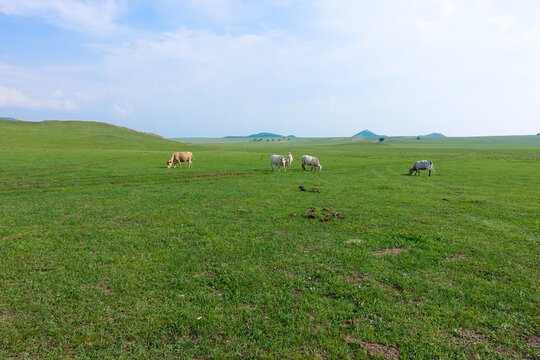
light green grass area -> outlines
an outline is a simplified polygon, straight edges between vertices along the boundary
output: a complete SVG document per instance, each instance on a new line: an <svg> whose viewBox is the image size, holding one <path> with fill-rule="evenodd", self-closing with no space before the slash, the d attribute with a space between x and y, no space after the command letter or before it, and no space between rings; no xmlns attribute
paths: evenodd
<svg viewBox="0 0 540 360"><path fill-rule="evenodd" d="M381 143L339 139L297 139L285 142L214 141L183 144L100 123L0 121L0 358L58 359L325 358L373 358L396 355L401 359L484 359L539 358L540 137L395 139ZM166 169L166 162L173 151L193 151L195 158L192 169ZM287 172L271 172L269 155L292 152L295 160ZM407 176L409 166L421 159L432 159L436 170L433 175ZM301 171L301 155L317 155L323 166L323 172ZM315 219L305 217L311 207L316 209ZM345 218L334 217L331 213L343 213Z"/></svg>

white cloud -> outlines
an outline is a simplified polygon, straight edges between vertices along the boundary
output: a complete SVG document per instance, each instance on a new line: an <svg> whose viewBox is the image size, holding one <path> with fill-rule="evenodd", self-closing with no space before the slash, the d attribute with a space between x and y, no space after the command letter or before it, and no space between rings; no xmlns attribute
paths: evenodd
<svg viewBox="0 0 540 360"><path fill-rule="evenodd" d="M127 118L133 111L134 110L132 105L130 104L129 104L125 106L121 106L117 104L114 104L113 107L114 113L123 118Z"/></svg>
<svg viewBox="0 0 540 360"><path fill-rule="evenodd" d="M73 110L75 107L71 101L59 99L59 96L52 96L48 98L38 98L26 95L17 89L0 86L0 108L20 108L36 110L50 109L59 110Z"/></svg>
<svg viewBox="0 0 540 360"><path fill-rule="evenodd" d="M40 18L49 23L69 29L93 34L102 35L117 29L114 20L118 13L123 8L124 0L118 0L86 1L64 0L0 0L0 11L8 15L31 16L35 16Z"/></svg>

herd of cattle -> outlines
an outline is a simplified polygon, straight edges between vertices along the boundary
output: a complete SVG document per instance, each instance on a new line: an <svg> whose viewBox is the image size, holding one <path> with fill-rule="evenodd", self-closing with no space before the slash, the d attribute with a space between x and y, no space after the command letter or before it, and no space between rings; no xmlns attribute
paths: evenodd
<svg viewBox="0 0 540 360"><path fill-rule="evenodd" d="M174 152L171 157L167 162L167 168L176 167L176 163L182 168L181 162L188 162L190 169L192 166L192 160L194 160L193 154L190 152ZM282 166L285 173L286 171L286 167L292 165L293 157L290 151L286 156L280 155L270 155L270 161L273 172L276 165L278 172ZM420 170L428 170L430 177L433 170L434 172L433 162L430 160L422 160L420 161L416 161L412 168L409 169L409 175L416 174L414 175L420 174ZM302 166L303 170L306 170L306 165L311 167L310 171L317 169L322 172L322 166L320 163L318 158L310 155L302 155Z"/></svg>

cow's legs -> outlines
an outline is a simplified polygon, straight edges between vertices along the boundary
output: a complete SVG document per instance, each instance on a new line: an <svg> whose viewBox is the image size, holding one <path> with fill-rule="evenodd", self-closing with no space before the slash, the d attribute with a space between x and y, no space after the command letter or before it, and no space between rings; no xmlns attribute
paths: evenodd
<svg viewBox="0 0 540 360"><path fill-rule="evenodd" d="M429 176L431 176L431 170L429 170Z"/></svg>
<svg viewBox="0 0 540 360"><path fill-rule="evenodd" d="M303 163L302 162L302 167L305 172L306 168L305 170L305 164Z"/></svg>

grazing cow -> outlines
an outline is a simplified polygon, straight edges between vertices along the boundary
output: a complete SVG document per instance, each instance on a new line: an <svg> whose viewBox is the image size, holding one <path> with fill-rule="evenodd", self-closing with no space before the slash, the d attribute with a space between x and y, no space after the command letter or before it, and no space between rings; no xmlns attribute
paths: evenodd
<svg viewBox="0 0 540 360"><path fill-rule="evenodd" d="M181 169L182 167L181 163L187 161L190 169L192 166L192 160L194 160L193 154L190 152L174 152L171 156L171 157L167 162L167 168L172 168L173 164L175 168L177 163Z"/></svg>
<svg viewBox="0 0 540 360"><path fill-rule="evenodd" d="M287 156L285 158L285 164L286 166L290 166L292 165L293 157L291 153L292 152L288 152Z"/></svg>
<svg viewBox="0 0 540 360"><path fill-rule="evenodd" d="M286 162L285 157L281 155L271 155L270 158L271 162L272 170L275 171L274 165L277 165L278 167L278 172L281 166L282 166L285 172L286 172L286 167L285 169Z"/></svg>
<svg viewBox="0 0 540 360"><path fill-rule="evenodd" d="M409 170L409 175L412 175L413 172L415 172L415 175L420 174L420 170L428 170L429 172L429 176L431 176L431 172L434 171L433 162L430 160L423 160L419 161L416 161L412 168L410 169Z"/></svg>
<svg viewBox="0 0 540 360"><path fill-rule="evenodd" d="M302 158L302 166L303 170L306 170L305 165L307 165L311 166L310 172L311 171L315 168L319 169L319 171L322 171L322 165L320 165L318 158L312 156L306 155L305 154Z"/></svg>

